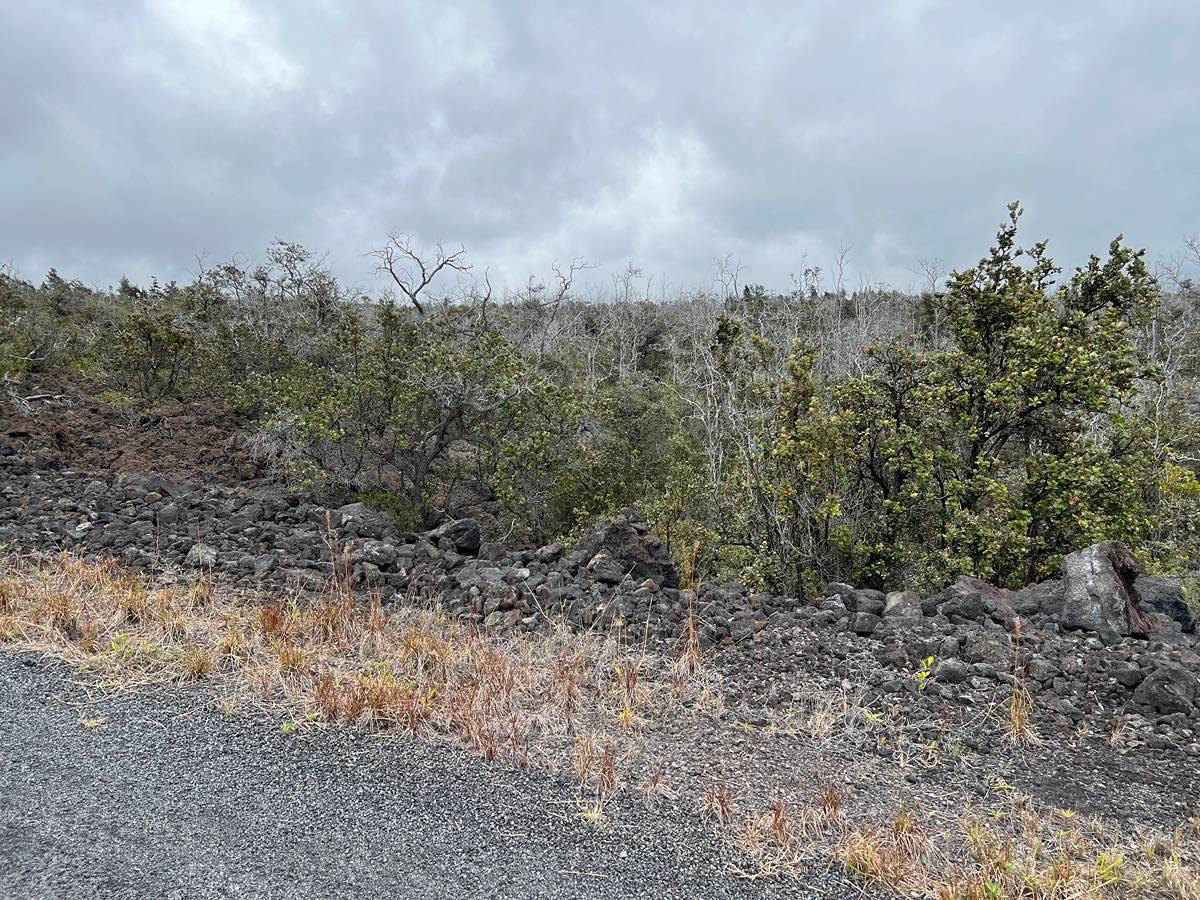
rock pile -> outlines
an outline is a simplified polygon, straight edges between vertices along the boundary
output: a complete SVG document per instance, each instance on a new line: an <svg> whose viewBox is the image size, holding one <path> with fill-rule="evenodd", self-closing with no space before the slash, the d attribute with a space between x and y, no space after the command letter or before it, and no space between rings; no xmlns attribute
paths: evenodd
<svg viewBox="0 0 1200 900"><path fill-rule="evenodd" d="M303 591L319 590L338 562L357 585L394 602L438 602L450 613L483 627L537 630L557 619L578 628L617 629L634 640L669 641L681 637L692 614L705 644L723 646L731 657L743 657L747 681L771 703L790 702L789 685L817 670L850 679L875 691L970 704L1003 695L1019 682L1068 725L1124 717L1153 741L1200 751L1196 728L1200 715L1200 666L1193 618L1179 581L1145 575L1125 546L1109 541L1069 555L1059 579L1009 592L968 576L927 598L910 591L887 593L835 583L809 604L724 583L682 589L669 554L634 509L601 523L576 545L513 549L485 540L478 521L460 518L423 534L405 532L387 515L359 503L328 510L309 494L182 483L159 475L119 475L112 479L45 468L0 443L0 543L15 548L116 556L130 566L211 571L234 585Z"/></svg>

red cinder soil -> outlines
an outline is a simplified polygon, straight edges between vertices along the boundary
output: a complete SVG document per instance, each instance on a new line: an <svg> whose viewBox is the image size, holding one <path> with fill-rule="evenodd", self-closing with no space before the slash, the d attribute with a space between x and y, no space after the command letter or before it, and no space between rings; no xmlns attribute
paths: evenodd
<svg viewBox="0 0 1200 900"><path fill-rule="evenodd" d="M251 458L246 439L253 429L250 418L232 412L216 401L205 401L121 404L102 399L103 388L90 379L74 374L28 375L0 392L0 440L55 469L65 469L109 475L125 472L157 472L180 479L246 485L264 484L272 480L266 470Z"/></svg>

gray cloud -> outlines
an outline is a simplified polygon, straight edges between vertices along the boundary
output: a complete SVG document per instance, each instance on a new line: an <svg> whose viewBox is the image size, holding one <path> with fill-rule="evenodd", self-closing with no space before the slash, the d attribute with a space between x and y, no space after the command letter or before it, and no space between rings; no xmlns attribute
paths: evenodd
<svg viewBox="0 0 1200 900"><path fill-rule="evenodd" d="M1148 4L1067 0L1053 4L914 0L858 5L841 2L760 3L749 12L721 3L437 3L155 0L147 3L77 1L0 6L0 82L6 86L0 161L0 257L34 278L51 265L90 282L185 276L196 254L254 256L277 236L329 252L338 271L368 288L381 288L363 254L394 229L469 246L471 258L511 285L578 255L593 261L600 281L630 261L680 287L706 283L715 256L734 255L750 279L782 286L803 264L828 266L838 246L850 246L851 276L908 285L918 256L967 265L984 251L1009 199L1024 201L1029 238L1049 237L1060 261L1075 264L1119 232L1165 256L1200 227L1200 124L1194 107L1194 48L1200 35L1200 7L1189 0Z"/></svg>

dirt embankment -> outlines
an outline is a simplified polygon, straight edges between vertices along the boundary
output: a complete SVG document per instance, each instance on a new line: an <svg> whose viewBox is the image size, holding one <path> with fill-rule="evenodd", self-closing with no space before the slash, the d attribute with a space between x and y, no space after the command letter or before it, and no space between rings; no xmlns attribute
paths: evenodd
<svg viewBox="0 0 1200 900"><path fill-rule="evenodd" d="M252 457L246 444L253 422L214 401L170 402L154 405L106 400L102 387L86 377L62 374L30 375L6 385L0 401L0 439L48 469L112 474L153 471L176 478L250 486L270 482L269 474Z"/></svg>

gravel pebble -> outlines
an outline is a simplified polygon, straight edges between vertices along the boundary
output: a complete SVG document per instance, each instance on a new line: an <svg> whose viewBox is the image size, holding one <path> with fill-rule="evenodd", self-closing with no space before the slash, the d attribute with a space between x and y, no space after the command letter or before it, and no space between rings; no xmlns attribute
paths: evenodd
<svg viewBox="0 0 1200 900"><path fill-rule="evenodd" d="M83 675L32 655L0 654L0 897L467 897L510 898L861 897L863 892L825 863L805 877L783 881L746 881L728 872L734 856L691 811L627 800L608 806L606 824L598 827L579 819L579 789L564 779L492 765L434 745L305 728L289 736L261 716L221 714L204 688L168 689L105 698Z"/></svg>

